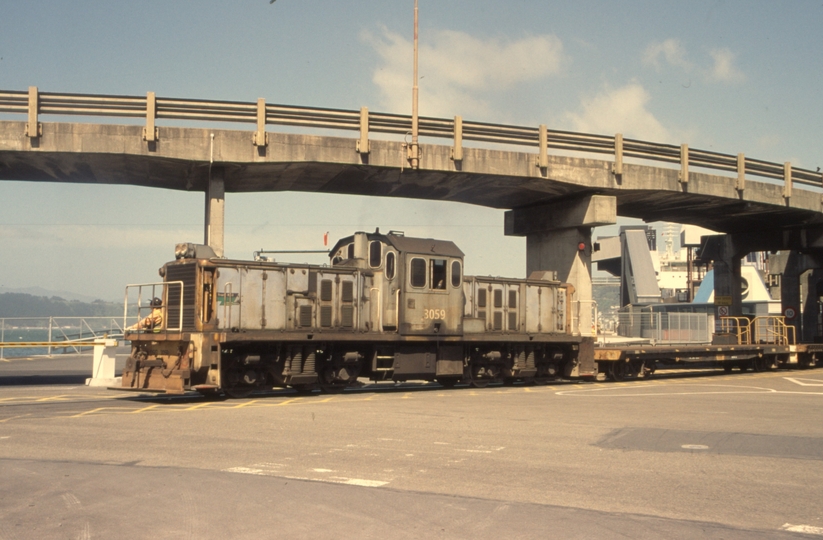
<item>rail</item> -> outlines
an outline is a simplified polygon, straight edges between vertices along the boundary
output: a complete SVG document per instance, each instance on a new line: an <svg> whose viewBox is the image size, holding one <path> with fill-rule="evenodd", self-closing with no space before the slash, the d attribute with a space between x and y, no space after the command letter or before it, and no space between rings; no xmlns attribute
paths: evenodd
<svg viewBox="0 0 823 540"><path fill-rule="evenodd" d="M412 116L386 113L372 113L365 107L358 111L337 109L266 104L262 98L256 102L215 101L156 97L155 92L148 92L146 96L128 96L40 92L35 86L26 91L0 91L0 113L14 113L28 115L27 134L32 138L40 135L39 115L67 115L145 119L144 140L157 141L156 119L257 124L253 144L266 146L266 125L279 125L321 129L359 131L358 152L367 153L369 132L404 135L411 132ZM823 172L794 167L788 162L782 164L755 159L739 154L735 155L690 148L685 144L679 146L625 138L620 134L611 136L547 129L545 125L531 127L464 121L458 115L452 119L419 117L419 136L453 139L453 159L462 160L462 141L539 147L538 166L548 166L547 149L612 155L614 159L613 169L616 175L623 175L623 158L634 158L681 165L681 182L687 183L689 167L737 173L737 189L744 190L746 176L751 175L782 181L785 195L790 197L793 183L817 187L823 186Z"/></svg>
<svg viewBox="0 0 823 540"><path fill-rule="evenodd" d="M50 357L54 349L62 349L67 353L69 349L78 354L83 348L93 346L95 339L110 338L114 339L123 337L123 327L117 317L17 317L15 318L0 318L0 359L5 358L5 349L15 349L19 352L27 355L44 353Z"/></svg>

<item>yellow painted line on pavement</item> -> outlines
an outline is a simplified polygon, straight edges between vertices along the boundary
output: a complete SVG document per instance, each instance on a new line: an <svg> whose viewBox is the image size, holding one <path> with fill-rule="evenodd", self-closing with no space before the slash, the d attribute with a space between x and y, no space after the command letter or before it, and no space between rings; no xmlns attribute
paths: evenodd
<svg viewBox="0 0 823 540"><path fill-rule="evenodd" d="M69 398L72 396L66 395L58 395L56 396L52 396L41 398L36 399L35 401L40 402L62 400L62 398Z"/></svg>
<svg viewBox="0 0 823 540"><path fill-rule="evenodd" d="M153 409L159 407L159 404L155 404L143 408L130 411L130 414L142 413L142 412Z"/></svg>
<svg viewBox="0 0 823 540"><path fill-rule="evenodd" d="M115 410L119 408L107 407L99 407L101 408L97 408L74 415L73 415L68 418L77 418L96 413L99 411L106 410Z"/></svg>
<svg viewBox="0 0 823 540"><path fill-rule="evenodd" d="M30 414L23 414L25 415L20 415L12 417L7 418L0 420L0 423L4 423L14 419L21 418L28 416L30 416Z"/></svg>
<svg viewBox="0 0 823 540"><path fill-rule="evenodd" d="M237 405L231 406L230 408L236 409L245 407L258 402L260 400L252 400L247 402L241 403Z"/></svg>

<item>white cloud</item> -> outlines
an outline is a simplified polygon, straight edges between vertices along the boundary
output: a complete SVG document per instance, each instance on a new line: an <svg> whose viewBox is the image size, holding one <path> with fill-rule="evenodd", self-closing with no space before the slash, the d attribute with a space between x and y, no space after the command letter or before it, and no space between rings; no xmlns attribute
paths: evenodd
<svg viewBox="0 0 823 540"><path fill-rule="evenodd" d="M681 68L688 72L692 70L694 66L687 58L686 50L678 40L670 38L662 42L652 42L646 49L643 56L643 63L647 65L653 65L658 71L661 67L661 57L667 64Z"/></svg>
<svg viewBox="0 0 823 540"><path fill-rule="evenodd" d="M685 73L697 72L708 82L739 83L746 80L745 74L733 65L736 55L728 48L720 48L709 51L712 61L711 66L700 66L689 60L685 47L676 39L671 38L661 42L654 42L648 45L643 54L642 64L652 66L659 72L662 68L664 63L679 69Z"/></svg>
<svg viewBox="0 0 823 540"><path fill-rule="evenodd" d="M584 132L609 135L621 132L626 137L662 142L671 141L672 135L654 116L646 107L650 99L650 94L639 84L634 82L615 89L607 88L592 98L584 98L581 102L581 113L567 113L566 118L573 130Z"/></svg>
<svg viewBox="0 0 823 540"><path fill-rule="evenodd" d="M715 63L709 73L709 78L716 81L737 83L745 81L746 78L742 71L736 68L733 63L736 56L733 52L726 48L712 50L710 53Z"/></svg>
<svg viewBox="0 0 823 540"><path fill-rule="evenodd" d="M553 35L528 36L518 40L499 38L478 38L462 32L447 30L439 30L427 34L420 44L419 55L420 92L419 96L421 113L430 116L450 116L458 114L475 118L487 116L492 112L488 94L507 90L518 84L542 79L559 72L566 59L561 41ZM383 28L379 35L364 33L361 37L375 49L382 61L373 74L373 81L380 90L381 107L390 112L409 112L411 107L412 65L412 43L402 36Z"/></svg>

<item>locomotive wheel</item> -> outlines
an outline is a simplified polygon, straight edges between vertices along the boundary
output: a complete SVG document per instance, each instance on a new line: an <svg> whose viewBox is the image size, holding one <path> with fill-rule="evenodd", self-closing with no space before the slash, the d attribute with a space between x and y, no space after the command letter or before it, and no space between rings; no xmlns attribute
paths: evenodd
<svg viewBox="0 0 823 540"><path fill-rule="evenodd" d="M490 381L489 379L473 379L470 383L471 386L477 388L485 388L489 385Z"/></svg>

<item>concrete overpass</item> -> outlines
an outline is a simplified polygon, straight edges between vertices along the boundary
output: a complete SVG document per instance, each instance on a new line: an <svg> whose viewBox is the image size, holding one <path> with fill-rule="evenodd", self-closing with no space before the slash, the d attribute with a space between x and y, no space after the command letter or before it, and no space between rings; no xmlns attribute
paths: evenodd
<svg viewBox="0 0 823 540"><path fill-rule="evenodd" d="M506 209L505 234L527 236L527 271L549 270L577 286L579 302L591 301L591 227L614 223L617 215L694 224L729 234L707 251L727 277L717 279L719 295L732 297L732 313L739 312L739 257L750 251L795 249L814 254L823 247L823 204L820 173L748 158L628 139L552 131L543 126L529 128L427 118L421 118L422 152L419 168L409 168L408 145L398 140L373 138L374 133L404 134L411 123L409 117L356 111L300 108L250 103L157 99L153 93L140 97L45 94L32 87L28 92L0 92L0 113L26 114L26 120L0 120L0 180L124 184L205 192L205 241L222 254L224 192L299 191L384 196L453 201ZM141 123L130 125L40 122L41 114L137 117ZM358 131L356 138L266 131L269 124ZM215 128L157 126L156 121L163 118L209 121ZM223 129L224 122L245 122L253 125L249 131ZM582 157L605 153L607 158ZM463 140L479 142L469 148Z"/></svg>

